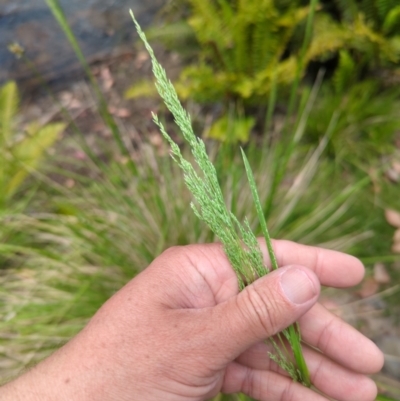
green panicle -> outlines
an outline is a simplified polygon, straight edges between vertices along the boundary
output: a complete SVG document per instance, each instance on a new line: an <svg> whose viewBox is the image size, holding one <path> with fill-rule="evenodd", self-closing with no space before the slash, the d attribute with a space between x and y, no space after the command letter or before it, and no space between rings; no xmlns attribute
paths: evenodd
<svg viewBox="0 0 400 401"><path fill-rule="evenodd" d="M153 114L154 121L158 126L162 134L170 145L172 157L182 169L185 182L194 199L191 206L197 217L206 223L222 242L225 252L237 276L240 291L262 276L268 273L269 269L264 265L263 255L256 237L252 231L247 220L241 223L232 212L227 209L215 168L208 156L204 142L194 134L190 117L179 101L175 88L168 78L165 71L158 62L150 45L131 11L131 14L139 35L151 57L157 90L172 114L185 139L190 146L195 161L199 168L195 168L189 161L184 158L178 146L167 133L161 121ZM302 354L300 340L300 332L297 325L290 327L278 335L279 342L271 340L276 353L270 355L275 362L289 373L293 380L301 382L306 386L310 386L309 374ZM273 269L277 269L278 265L274 253L259 199L253 175L245 154L242 150L243 158L252 193L272 264ZM289 342L293 355L289 353L285 344L284 337Z"/></svg>

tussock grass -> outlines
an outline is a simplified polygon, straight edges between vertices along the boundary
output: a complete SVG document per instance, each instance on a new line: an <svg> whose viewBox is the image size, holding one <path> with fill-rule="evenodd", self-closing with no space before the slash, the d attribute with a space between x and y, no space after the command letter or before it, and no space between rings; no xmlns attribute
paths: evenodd
<svg viewBox="0 0 400 401"><path fill-rule="evenodd" d="M77 186L67 189L49 181L40 188L52 196L47 199L45 209L54 212L4 214L0 218L1 254L13 262L0 277L0 350L2 362L0 366L0 380L4 381L57 348L75 334L110 296L165 249L172 245L215 241L215 235L199 221L189 207L191 197L179 175L179 167L167 156L160 156L152 146L143 144L137 177L132 177L130 166L117 162L111 163L106 167L90 162L84 167L92 172L88 175L73 174ZM311 167L307 159L308 153L299 148L294 151L283 181L273 202L276 214L269 219L269 227L273 236L345 250L365 238L369 233L355 233L356 221L348 220L354 184L341 191L341 182L337 181L337 191L324 192L319 189L333 174L321 156ZM261 233L250 191L237 191L248 186L240 155L216 151L217 144L211 142L207 144L212 154L220 154L213 159L219 177L230 177L221 182L225 202L240 220L247 217L252 230ZM254 173L261 203L265 203L269 195L270 177L266 173L277 158L272 149L265 153L257 149L249 150L248 158L260 166ZM25 239L23 243L10 242L10 231L16 232L23 231ZM183 149L184 156L190 158L188 151ZM309 183L313 176L313 187ZM88 176L99 177L92 180ZM67 177L72 173L65 171Z"/></svg>

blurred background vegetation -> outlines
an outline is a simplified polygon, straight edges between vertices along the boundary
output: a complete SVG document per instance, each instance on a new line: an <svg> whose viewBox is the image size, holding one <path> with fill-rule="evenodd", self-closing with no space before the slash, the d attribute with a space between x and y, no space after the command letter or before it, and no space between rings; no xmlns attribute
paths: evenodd
<svg viewBox="0 0 400 401"><path fill-rule="evenodd" d="M325 290L320 301L378 343L387 356L384 372L376 377L382 399L400 399L400 334L398 318L400 263L400 10L397 0L171 0L153 13L147 33L193 119L196 132L205 139L216 166L227 204L240 219L247 215L255 231L260 232L240 157L239 145L244 146L254 170L272 236L349 252L360 258L367 266L367 277L359 288L344 292ZM171 119L155 95L148 57L140 44L129 40L130 51L92 61L82 50L84 37L76 37L71 19L56 0L45 1L86 74L56 81L43 74L23 43L9 43L9 49L35 78L35 88L21 80L22 96L15 82L4 82L0 89L0 336L0 382L6 381L53 351L80 330L101 304L170 245L215 241L214 235L195 218L189 206L190 197L162 139L151 122L150 110L158 111L177 141L181 142ZM245 396L219 396L218 400L246 400Z"/></svg>

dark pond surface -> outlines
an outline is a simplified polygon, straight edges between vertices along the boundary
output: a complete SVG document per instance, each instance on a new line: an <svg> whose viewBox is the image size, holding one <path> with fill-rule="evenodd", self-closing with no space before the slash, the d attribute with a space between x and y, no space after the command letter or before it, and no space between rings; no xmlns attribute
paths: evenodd
<svg viewBox="0 0 400 401"><path fill-rule="evenodd" d="M47 6L44 0L0 0L0 83L10 79L15 79L22 83L28 84L35 81L33 71L22 61L17 59L7 48L10 43L17 42L25 49L25 54L34 64L44 78L49 81L65 78L75 72L79 71L79 64L64 35ZM134 41L137 37L129 13L131 7L142 26L149 24L166 0L60 0L69 22L89 62L100 60L132 50Z"/></svg>

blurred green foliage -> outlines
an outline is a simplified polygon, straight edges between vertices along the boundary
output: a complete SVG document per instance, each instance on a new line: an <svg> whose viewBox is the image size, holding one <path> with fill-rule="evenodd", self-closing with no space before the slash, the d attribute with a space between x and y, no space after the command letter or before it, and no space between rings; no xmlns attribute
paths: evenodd
<svg viewBox="0 0 400 401"><path fill-rule="evenodd" d="M152 29L150 35L156 35L170 46L175 42L178 52L185 48L185 42L191 49L188 66L184 67L179 78L175 84L181 99L193 99L198 102L208 104L220 103L242 129L238 131L226 129L226 117L222 116L210 129L211 136L222 141L237 142L247 142L253 125L249 123L255 108L264 108L268 102L271 90L278 86L280 94L279 100L282 105L287 101L288 91L297 76L313 80L318 69L327 69L326 80L332 92L319 104L318 111L323 116L329 115L329 119L314 125L310 138L319 138L323 133L335 108L341 107L341 98L350 115L342 118L337 130L344 128L344 120L362 119L363 113L354 117L355 109L362 110L366 104L366 96L373 96L374 102L364 114L370 118L373 114L373 106L378 108L374 128L368 130L368 134L357 135L358 139L365 138L371 147L381 131L393 133L398 122L392 122L390 129L385 121L392 120L394 104L388 108L388 103L397 98L393 93L382 93L383 87L400 76L400 6L396 0L331 0L319 1L312 25L312 32L309 41L305 41L306 20L311 8L308 0L277 1L273 0L175 0L169 14L176 14L179 6L186 19L175 22L179 36L174 38L174 21L162 28ZM151 83L141 82L128 89L126 94L128 98L151 95L155 93ZM358 87L348 94L348 89L354 84ZM388 139L389 134L382 137L381 144ZM315 129L325 124L324 128L317 133ZM383 110L388 110L389 115L382 115ZM386 106L377 107L379 102Z"/></svg>
<svg viewBox="0 0 400 401"><path fill-rule="evenodd" d="M358 73L371 72L377 67L398 65L400 57L400 6L391 0L363 1L336 1L334 8L328 6L333 2L321 3L314 18L312 36L304 56L304 62L300 60L305 26L305 20L310 10L308 1L240 0L179 0L179 3L188 4L190 12L187 20L199 46L195 64L185 68L180 78L178 87L183 98L191 97L202 102L242 99L252 102L263 100L269 92L275 75L278 85L292 84L299 67L301 75L305 75L307 66L311 62L323 62L328 59L337 58L342 50L346 50L348 55L356 62L359 68Z"/></svg>
<svg viewBox="0 0 400 401"><path fill-rule="evenodd" d="M196 100L203 102L233 99L242 99L255 100L269 92L274 75L276 74L278 83L292 83L297 69L297 51L286 56L285 53L297 28L307 17L309 8L301 6L299 1L287 2L276 2L265 0L232 1L188 0L191 12L188 21L199 45L199 62L184 69L177 86L183 98L192 97Z"/></svg>
<svg viewBox="0 0 400 401"><path fill-rule="evenodd" d="M15 82L8 82L0 88L0 156L2 160L2 165L0 171L0 207L4 205L15 193L29 174L37 167L46 150L54 144L58 137L65 127L65 123L56 123L41 125L36 122L28 124L23 133L15 129L14 120L18 111L19 102L18 91Z"/></svg>
<svg viewBox="0 0 400 401"><path fill-rule="evenodd" d="M379 158L390 154L395 150L394 141L400 129L400 116L399 112L400 106L400 88L381 89L378 82L373 80L365 80L348 86L343 90L336 90L334 80L322 88L318 100L315 104L309 116L306 140L310 142L319 141L333 114L337 114L337 121L331 133L328 151L332 157L335 157L336 162L345 162L357 165L358 167L367 166L376 166L381 163Z"/></svg>

